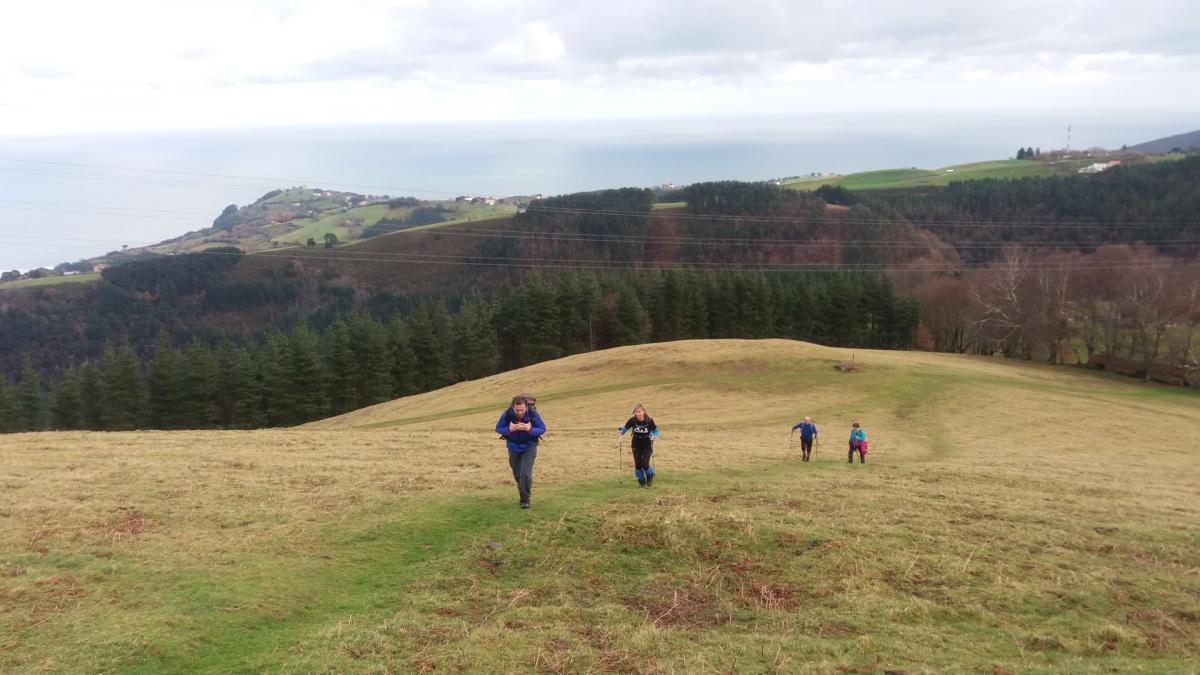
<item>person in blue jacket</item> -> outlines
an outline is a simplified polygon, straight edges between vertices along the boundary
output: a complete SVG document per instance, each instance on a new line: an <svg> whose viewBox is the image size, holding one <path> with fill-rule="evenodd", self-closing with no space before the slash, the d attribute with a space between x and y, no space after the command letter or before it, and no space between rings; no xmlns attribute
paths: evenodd
<svg viewBox="0 0 1200 675"><path fill-rule="evenodd" d="M861 426L859 422L853 422L850 434L849 443L848 462L853 463L855 451L859 453L860 463L865 463L866 448L867 438L864 430Z"/></svg>
<svg viewBox="0 0 1200 675"><path fill-rule="evenodd" d="M622 426L617 429L622 436L628 431L632 430L632 440L631 444L635 467L635 475L640 486L645 487L652 485L655 474L654 470L650 463L650 459L653 452L653 441L659 437L659 431L655 422L647 413L645 407L639 403L633 410L631 418Z"/></svg>
<svg viewBox="0 0 1200 675"><path fill-rule="evenodd" d="M533 405L533 398L523 393L513 397L511 406L502 413L495 427L496 432L505 439L509 457L509 463L518 488L521 509L529 508L532 485L532 472L537 453L537 447L541 437L546 431L545 424Z"/></svg>
<svg viewBox="0 0 1200 675"><path fill-rule="evenodd" d="M817 428L813 422L811 417L807 416L800 422L799 422L792 427L792 433L799 429L802 454L802 461L807 462L809 461L814 441L818 436Z"/></svg>

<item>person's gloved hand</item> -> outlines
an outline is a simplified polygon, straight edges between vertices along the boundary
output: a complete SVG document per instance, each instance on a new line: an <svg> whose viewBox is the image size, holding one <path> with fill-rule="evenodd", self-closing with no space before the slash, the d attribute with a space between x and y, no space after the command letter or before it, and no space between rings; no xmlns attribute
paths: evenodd
<svg viewBox="0 0 1200 675"><path fill-rule="evenodd" d="M625 435L623 434L626 433L627 429L624 427L620 427L619 426L618 431L621 435Z"/></svg>

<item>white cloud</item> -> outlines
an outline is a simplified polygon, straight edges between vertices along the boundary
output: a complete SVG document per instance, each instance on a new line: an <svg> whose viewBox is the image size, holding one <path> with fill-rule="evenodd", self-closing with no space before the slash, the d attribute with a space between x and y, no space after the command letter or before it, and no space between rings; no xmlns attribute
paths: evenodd
<svg viewBox="0 0 1200 675"><path fill-rule="evenodd" d="M1133 15L1123 1L975 2L967 9L957 0L899 4L884 0L600 1L575 2L479 0L456 2L356 0L334 3L311 0L180 2L115 0L105 3L60 1L15 4L6 9L7 38L0 42L0 133L18 134L189 127L418 120L690 115L699 112L764 113L807 110L1026 107L1087 101L1102 105L1200 110L1200 96L1191 85L1200 62L1200 45L1192 35L1200 10L1181 0L1144 0Z"/></svg>
<svg viewBox="0 0 1200 675"><path fill-rule="evenodd" d="M495 56L520 62L554 65L562 59L566 50L561 34L551 28L544 21L537 21L521 27L515 35L504 39L491 48L490 53Z"/></svg>

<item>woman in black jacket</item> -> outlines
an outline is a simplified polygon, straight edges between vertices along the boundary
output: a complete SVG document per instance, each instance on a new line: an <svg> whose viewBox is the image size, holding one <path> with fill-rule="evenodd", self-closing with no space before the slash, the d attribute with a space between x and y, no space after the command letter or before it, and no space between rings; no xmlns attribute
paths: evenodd
<svg viewBox="0 0 1200 675"><path fill-rule="evenodd" d="M640 486L645 487L652 485L655 473L650 461L653 450L653 442L659 435L659 431L653 419L648 415L644 406L639 403L633 410L631 418L618 430L623 435L628 431L632 430L632 450L635 467L635 474Z"/></svg>

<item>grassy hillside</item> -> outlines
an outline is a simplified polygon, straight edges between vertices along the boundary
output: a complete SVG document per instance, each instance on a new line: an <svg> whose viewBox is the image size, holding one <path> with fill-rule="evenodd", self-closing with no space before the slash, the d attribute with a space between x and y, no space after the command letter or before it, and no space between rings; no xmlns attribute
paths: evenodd
<svg viewBox="0 0 1200 675"><path fill-rule="evenodd" d="M1158 139L1131 146L1130 150L1141 152L1161 154L1168 153L1177 148L1185 150L1200 146L1200 130L1189 132Z"/></svg>
<svg viewBox="0 0 1200 675"><path fill-rule="evenodd" d="M231 231L191 237L150 248L154 253L195 252L214 246L235 246L249 253L275 249L281 247L303 246L310 237L321 247L326 234L333 233L343 245L361 240L364 230L384 219L402 220L411 214L414 206L391 208L385 203L376 203L353 207L344 207L325 199L305 198L291 189L269 200L269 214L280 221L272 223L267 218L236 227ZM517 210L515 203L499 203L493 206L447 201L425 203L446 209L448 221L457 223L514 214ZM288 214L289 204L298 204L317 211L315 216L290 218ZM292 198L299 200L288 204L276 204L277 200L286 200Z"/></svg>
<svg viewBox="0 0 1200 675"><path fill-rule="evenodd" d="M381 201L352 207L344 198L350 194L296 187L287 189L242 208L236 223L226 229L197 231L150 246L130 249L118 255L130 256L148 253L164 255L202 252L215 247L234 246L247 253L253 253L305 246L308 239L313 239L319 247L323 247L325 234L335 234L341 246L361 241L365 230L385 218L401 222L413 212L414 206L392 207ZM489 204L446 200L422 202L423 206L443 209L448 224L458 224L514 215L517 210L516 199ZM8 289L32 286L95 280L98 275L82 275L78 277L17 283L5 282L0 288ZM112 255L96 257L92 262L111 262Z"/></svg>
<svg viewBox="0 0 1200 675"><path fill-rule="evenodd" d="M856 173L843 176L830 176L815 178L804 178L786 183L786 187L805 190L815 189L823 185L836 185L855 190L894 189L945 185L957 181L990 178L1006 179L1057 175L1074 171L1091 162L1082 160L1069 160L1050 163L1032 160L999 160L957 165L931 170L913 168L907 169L894 169Z"/></svg>
<svg viewBox="0 0 1200 675"><path fill-rule="evenodd" d="M951 355L857 352L862 372L845 376L830 367L844 352L787 341L718 341L650 345L577 356L382 405L294 430L207 433L47 434L6 437L0 467L0 671L370 671L877 672L1190 671L1200 645L1200 469L1196 465L1200 402L1193 394L1073 371ZM539 451L532 510L518 511L503 449L490 429L513 390L534 390L551 431ZM655 455L660 478L652 489L637 489L613 430L641 400L666 430ZM813 463L801 464L789 443L788 428L803 414L814 415L825 437ZM862 420L873 442L867 465L846 465L843 440L852 419Z"/></svg>

